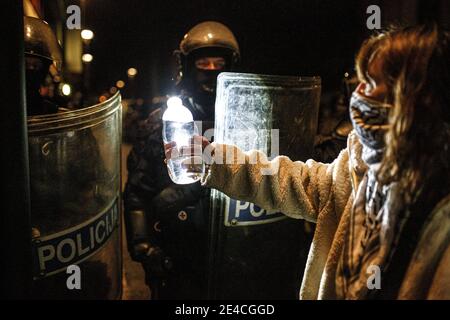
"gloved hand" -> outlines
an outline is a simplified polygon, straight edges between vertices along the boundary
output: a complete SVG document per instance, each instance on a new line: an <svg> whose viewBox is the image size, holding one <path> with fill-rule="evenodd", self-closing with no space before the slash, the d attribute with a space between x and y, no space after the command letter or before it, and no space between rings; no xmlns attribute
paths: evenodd
<svg viewBox="0 0 450 320"><path fill-rule="evenodd" d="M146 275L146 281L150 283L152 279L156 279L160 280L166 278L170 272L173 268L173 263L171 258L165 255L163 251L159 247L155 246L149 246L147 251L145 257L142 262L142 265L145 271Z"/></svg>
<svg viewBox="0 0 450 320"><path fill-rule="evenodd" d="M158 213L158 217L154 217L158 219L163 218L165 214L172 212L177 212L184 209L188 206L194 205L208 190L200 186L202 185L199 182L188 185L179 185L173 184L164 189L156 196L152 199L151 204L152 212ZM149 213L150 216L153 213Z"/></svg>

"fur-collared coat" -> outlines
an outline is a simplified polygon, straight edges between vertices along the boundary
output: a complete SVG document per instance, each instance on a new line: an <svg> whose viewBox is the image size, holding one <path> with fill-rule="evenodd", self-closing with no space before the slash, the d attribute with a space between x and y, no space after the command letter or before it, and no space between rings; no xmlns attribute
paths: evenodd
<svg viewBox="0 0 450 320"><path fill-rule="evenodd" d="M233 158L244 160L233 164L213 163L201 181L204 186L217 189L236 199L252 202L268 210L278 210L293 218L301 218L316 223L316 229L309 254L300 294L300 299L334 299L341 298L336 291L336 271L343 247L344 239L349 225L354 198L367 167L361 158L362 145L353 131L349 136L346 149L342 151L336 160L329 165L310 160L305 162L293 161L286 157L280 156L269 162L263 153L256 151L244 152L233 146ZM400 288L398 299L450 299L450 194L437 204L430 214L424 225L416 248ZM230 155L230 148L226 151L225 145L213 144L214 156L225 160L225 153ZM273 168L279 168L276 175L263 175L261 169L268 168L268 163Z"/></svg>

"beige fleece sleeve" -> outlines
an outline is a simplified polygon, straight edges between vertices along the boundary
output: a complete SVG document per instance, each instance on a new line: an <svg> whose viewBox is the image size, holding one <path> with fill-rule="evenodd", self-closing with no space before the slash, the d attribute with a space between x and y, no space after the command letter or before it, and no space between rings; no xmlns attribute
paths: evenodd
<svg viewBox="0 0 450 320"><path fill-rule="evenodd" d="M203 177L202 182L204 186L213 188L223 192L233 198L254 203L267 210L274 211L279 211L293 218L302 218L315 223L319 214L326 206L330 208L330 202L334 201L334 194L333 181L336 180L336 175L341 175L334 167L341 167L347 174L342 174L348 177L348 155L347 149L343 150L335 161L329 165L310 160L303 162L299 161L295 162L284 156L277 157L271 161L261 152L255 150L245 153L235 146L217 144L213 144L213 162L207 174Z"/></svg>
<svg viewBox="0 0 450 320"><path fill-rule="evenodd" d="M433 280L432 284L428 293L427 299L436 300L450 300L450 246L448 246L436 270Z"/></svg>

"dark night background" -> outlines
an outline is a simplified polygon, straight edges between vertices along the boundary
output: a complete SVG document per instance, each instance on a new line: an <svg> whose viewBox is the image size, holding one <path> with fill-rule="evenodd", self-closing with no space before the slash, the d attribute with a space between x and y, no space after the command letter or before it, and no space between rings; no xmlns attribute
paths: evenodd
<svg viewBox="0 0 450 320"><path fill-rule="evenodd" d="M175 67L172 53L185 33L198 22L209 20L217 20L227 25L234 33L240 45L242 58L239 71L267 74L306 75L322 75L324 89L337 88L344 72L352 69L354 56L363 39L372 33L366 26L366 7L371 4L379 4L382 11L383 27L394 22L412 23L432 19L447 23L449 18L449 1L333 1L329 0L315 1L282 1L278 0L270 1L216 1L194 0L187 1L135 0L94 0L86 1L83 19L83 24L95 32L92 49L95 59L92 64L92 83L95 90L106 90L119 79L126 79L126 70L132 66L137 68L139 72L136 83L138 95L147 99L153 96L167 93L172 83L171 79L175 74Z"/></svg>

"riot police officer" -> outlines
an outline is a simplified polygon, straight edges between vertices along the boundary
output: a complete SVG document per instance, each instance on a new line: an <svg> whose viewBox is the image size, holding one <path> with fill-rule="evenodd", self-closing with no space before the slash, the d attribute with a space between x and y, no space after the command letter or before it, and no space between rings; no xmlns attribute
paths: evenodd
<svg viewBox="0 0 450 320"><path fill-rule="evenodd" d="M68 113L65 108L58 106L48 89L60 81L61 64L62 60L61 48L51 27L40 18L29 1L24 1L24 44L26 80L26 96L28 128L28 145L30 176L31 204L31 228L33 260L33 278L31 297L35 299L103 299L116 297L118 292L120 257L119 246L110 241L103 248L103 252L97 247L92 255L83 261L71 260L79 266L82 274L82 290L69 290L66 285L67 277L62 260L55 259L52 264L41 264L43 258L38 253L46 238L55 239L66 236L73 228L84 225L110 204L111 194L117 195L117 190L110 190L115 186L119 187L119 174L105 167L97 139L94 135L94 129L98 137L108 136L108 146L116 142L116 150L120 149L118 135L106 134L100 130L89 127L87 117L82 118L78 112ZM80 241L88 240L85 235L89 233L79 231ZM114 241L118 241L118 231L114 231ZM108 148L103 148L104 154L111 154ZM69 116L73 120L67 125Z"/></svg>
<svg viewBox="0 0 450 320"><path fill-rule="evenodd" d="M27 100L27 114L30 116L54 113L58 111L58 107L54 102L47 98L44 92L47 86L47 78L52 83L58 81L61 68L62 58L61 49L52 30L46 22L36 17L30 16L24 16L24 44Z"/></svg>
<svg viewBox="0 0 450 320"><path fill-rule="evenodd" d="M128 177L124 194L125 220L127 231L128 248L133 259L142 263L146 274L146 282L151 287L153 299L196 299L206 298L208 237L209 221L209 190L202 188L199 183L188 185L176 185L169 178L164 160L164 153L162 135L162 115L166 107L163 103L147 117L137 123L138 131L137 139L127 161ZM185 106L191 110L195 121L202 121L202 132L214 126L214 107L217 76L220 72L233 70L240 57L239 46L233 33L223 24L211 20L197 25L184 35L179 48L175 53L178 64L177 91Z"/></svg>

